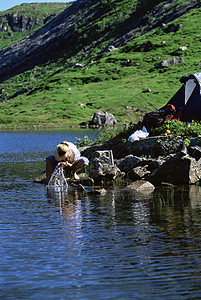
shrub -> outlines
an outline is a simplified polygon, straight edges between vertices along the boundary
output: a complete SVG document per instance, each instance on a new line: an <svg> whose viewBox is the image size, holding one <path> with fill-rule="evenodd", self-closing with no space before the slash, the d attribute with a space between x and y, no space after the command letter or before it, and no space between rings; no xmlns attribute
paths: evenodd
<svg viewBox="0 0 201 300"><path fill-rule="evenodd" d="M74 143L76 144L78 148L86 146L89 146L95 144L96 141L92 140L90 140L90 139L86 134L83 138L79 138L75 137L77 141Z"/></svg>
<svg viewBox="0 0 201 300"><path fill-rule="evenodd" d="M151 131L151 135L156 135L165 134L168 129L170 132L170 134L174 134L185 137L188 137L201 135L201 122L192 121L191 123L187 123L175 120L169 120L164 122L163 126L159 127L161 128L152 129Z"/></svg>

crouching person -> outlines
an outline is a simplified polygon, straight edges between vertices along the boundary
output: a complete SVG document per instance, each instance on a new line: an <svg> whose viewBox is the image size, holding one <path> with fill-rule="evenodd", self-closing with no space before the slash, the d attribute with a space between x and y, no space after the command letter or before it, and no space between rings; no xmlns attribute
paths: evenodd
<svg viewBox="0 0 201 300"><path fill-rule="evenodd" d="M65 168L70 168L72 174L74 178L74 179L79 180L79 177L77 173L78 172L83 169L89 164L89 160L85 157L80 155L80 152L74 144L70 142L64 141L57 145L54 151L54 154L47 157L46 160L46 183L48 184L49 181L54 170L57 165L61 165Z"/></svg>

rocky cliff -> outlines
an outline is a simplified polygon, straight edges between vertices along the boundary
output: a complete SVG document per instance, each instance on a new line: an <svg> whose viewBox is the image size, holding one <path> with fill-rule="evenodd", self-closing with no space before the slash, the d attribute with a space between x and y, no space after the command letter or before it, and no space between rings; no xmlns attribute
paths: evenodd
<svg viewBox="0 0 201 300"><path fill-rule="evenodd" d="M0 83L15 75L30 69L37 65L43 64L49 60L56 58L64 52L68 58L87 46L88 52L92 46L101 42L113 39L112 45L120 47L132 39L140 32L142 34L156 27L173 20L191 9L200 7L200 0L188 1L181 6L173 6L172 4L178 1L149 1L149 10L146 10L146 4L143 9L143 16L140 12L140 5L137 12L132 10L123 18L118 21L114 20L109 27L105 27L101 30L97 30L97 27L93 26L108 10L112 11L116 8L113 6L103 5L104 1L86 0L77 0L69 7L46 25L33 34L18 42L9 46L3 48L0 52ZM83 26L87 27L85 32L80 38L80 30ZM31 21L25 25L31 24ZM145 0L140 2L146 2Z"/></svg>
<svg viewBox="0 0 201 300"><path fill-rule="evenodd" d="M12 31L15 32L21 32L35 28L36 26L40 24L40 22L39 18L36 17L34 18L30 16L17 14L12 14L8 13L3 17L1 17L0 22L0 30L4 32Z"/></svg>
<svg viewBox="0 0 201 300"><path fill-rule="evenodd" d="M11 34L14 32L22 32L34 29L38 26L42 26L51 20L59 14L63 10L70 5L69 3L65 4L66 3L51 4L53 3L33 3L29 4L23 4L14 7L6 11L0 12L0 32L3 32Z"/></svg>

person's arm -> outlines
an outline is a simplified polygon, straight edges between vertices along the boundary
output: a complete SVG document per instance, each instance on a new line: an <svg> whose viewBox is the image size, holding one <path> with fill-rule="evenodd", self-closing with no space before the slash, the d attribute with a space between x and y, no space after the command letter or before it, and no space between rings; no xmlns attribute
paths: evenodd
<svg viewBox="0 0 201 300"><path fill-rule="evenodd" d="M53 170L49 157L48 159L47 157L46 162L46 183L47 185L51 177Z"/></svg>
<svg viewBox="0 0 201 300"><path fill-rule="evenodd" d="M75 162L71 163L67 161L65 162L61 162L57 165L62 165L64 167L68 167L66 166L72 167L74 163Z"/></svg>

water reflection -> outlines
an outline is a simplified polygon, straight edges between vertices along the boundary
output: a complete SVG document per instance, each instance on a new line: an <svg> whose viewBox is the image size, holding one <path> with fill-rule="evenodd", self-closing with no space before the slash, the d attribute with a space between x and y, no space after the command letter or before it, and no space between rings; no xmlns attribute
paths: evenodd
<svg viewBox="0 0 201 300"><path fill-rule="evenodd" d="M168 299L200 299L201 287L200 271L201 263L201 204L200 197L201 187L193 186L189 188L159 189L149 195L135 193L115 188L108 189L106 195L93 195L88 189L84 193L74 189L58 190L47 190L45 186L32 183L33 179L38 176L39 170L43 170L45 164L42 158L46 156L46 150L42 152L44 136L25 135L24 145L30 143L27 149L34 150L26 154L26 159L22 159L19 136L12 135L15 141L13 152L1 156L0 185L0 225L1 242L0 253L1 257L0 270L0 294L2 299L71 299ZM53 146L58 136L53 134L45 136L45 140ZM6 149L6 140L1 140L0 144L4 144L3 149ZM37 139L36 144L33 140L33 136ZM40 161L35 159L40 156Z"/></svg>
<svg viewBox="0 0 201 300"><path fill-rule="evenodd" d="M68 251L76 251L79 258L79 264L73 264L81 278L99 278L104 284L105 291L115 291L114 298L119 299L125 298L132 299L138 296L152 298L159 294L163 295L161 299L179 299L179 295L183 295L184 299L196 299L199 293L201 257L200 252L200 217L196 220L199 224L199 231L195 230L195 223L191 218L197 211L197 204L194 208L190 203L197 201L197 195L198 191L190 188L183 191L181 199L180 200L178 190L174 190L174 199L168 199L169 192L164 190L164 202L155 203L156 199L146 198L142 199L140 195L117 190L109 190L106 196L100 196L92 197L74 190L54 192L49 195L59 210L66 238L72 242L68 246ZM118 298L116 292L121 290L122 296ZM127 289L123 289L121 282L125 285ZM79 285L83 287L82 279Z"/></svg>
<svg viewBox="0 0 201 300"><path fill-rule="evenodd" d="M136 194L115 189L113 190L108 190L107 196L98 196L91 198L90 194L80 192L76 189L65 189L61 188L53 189L47 189L47 198L53 200L56 206L58 207L61 214L67 223L72 220L78 222L75 227L80 228L84 214L86 222L86 216L90 216L90 220L93 220L93 216L104 217L105 214L109 219L110 225L114 227L119 224L133 225L138 226L145 232L149 229L152 224L156 224L168 233L168 236L174 239L183 236L191 229L191 235L194 231L198 239L201 235L201 202L199 196L201 189L199 186L191 186L188 188L182 188L182 190L178 188L170 190L166 189L160 190L160 193L153 196L150 195L146 197L142 194Z"/></svg>

